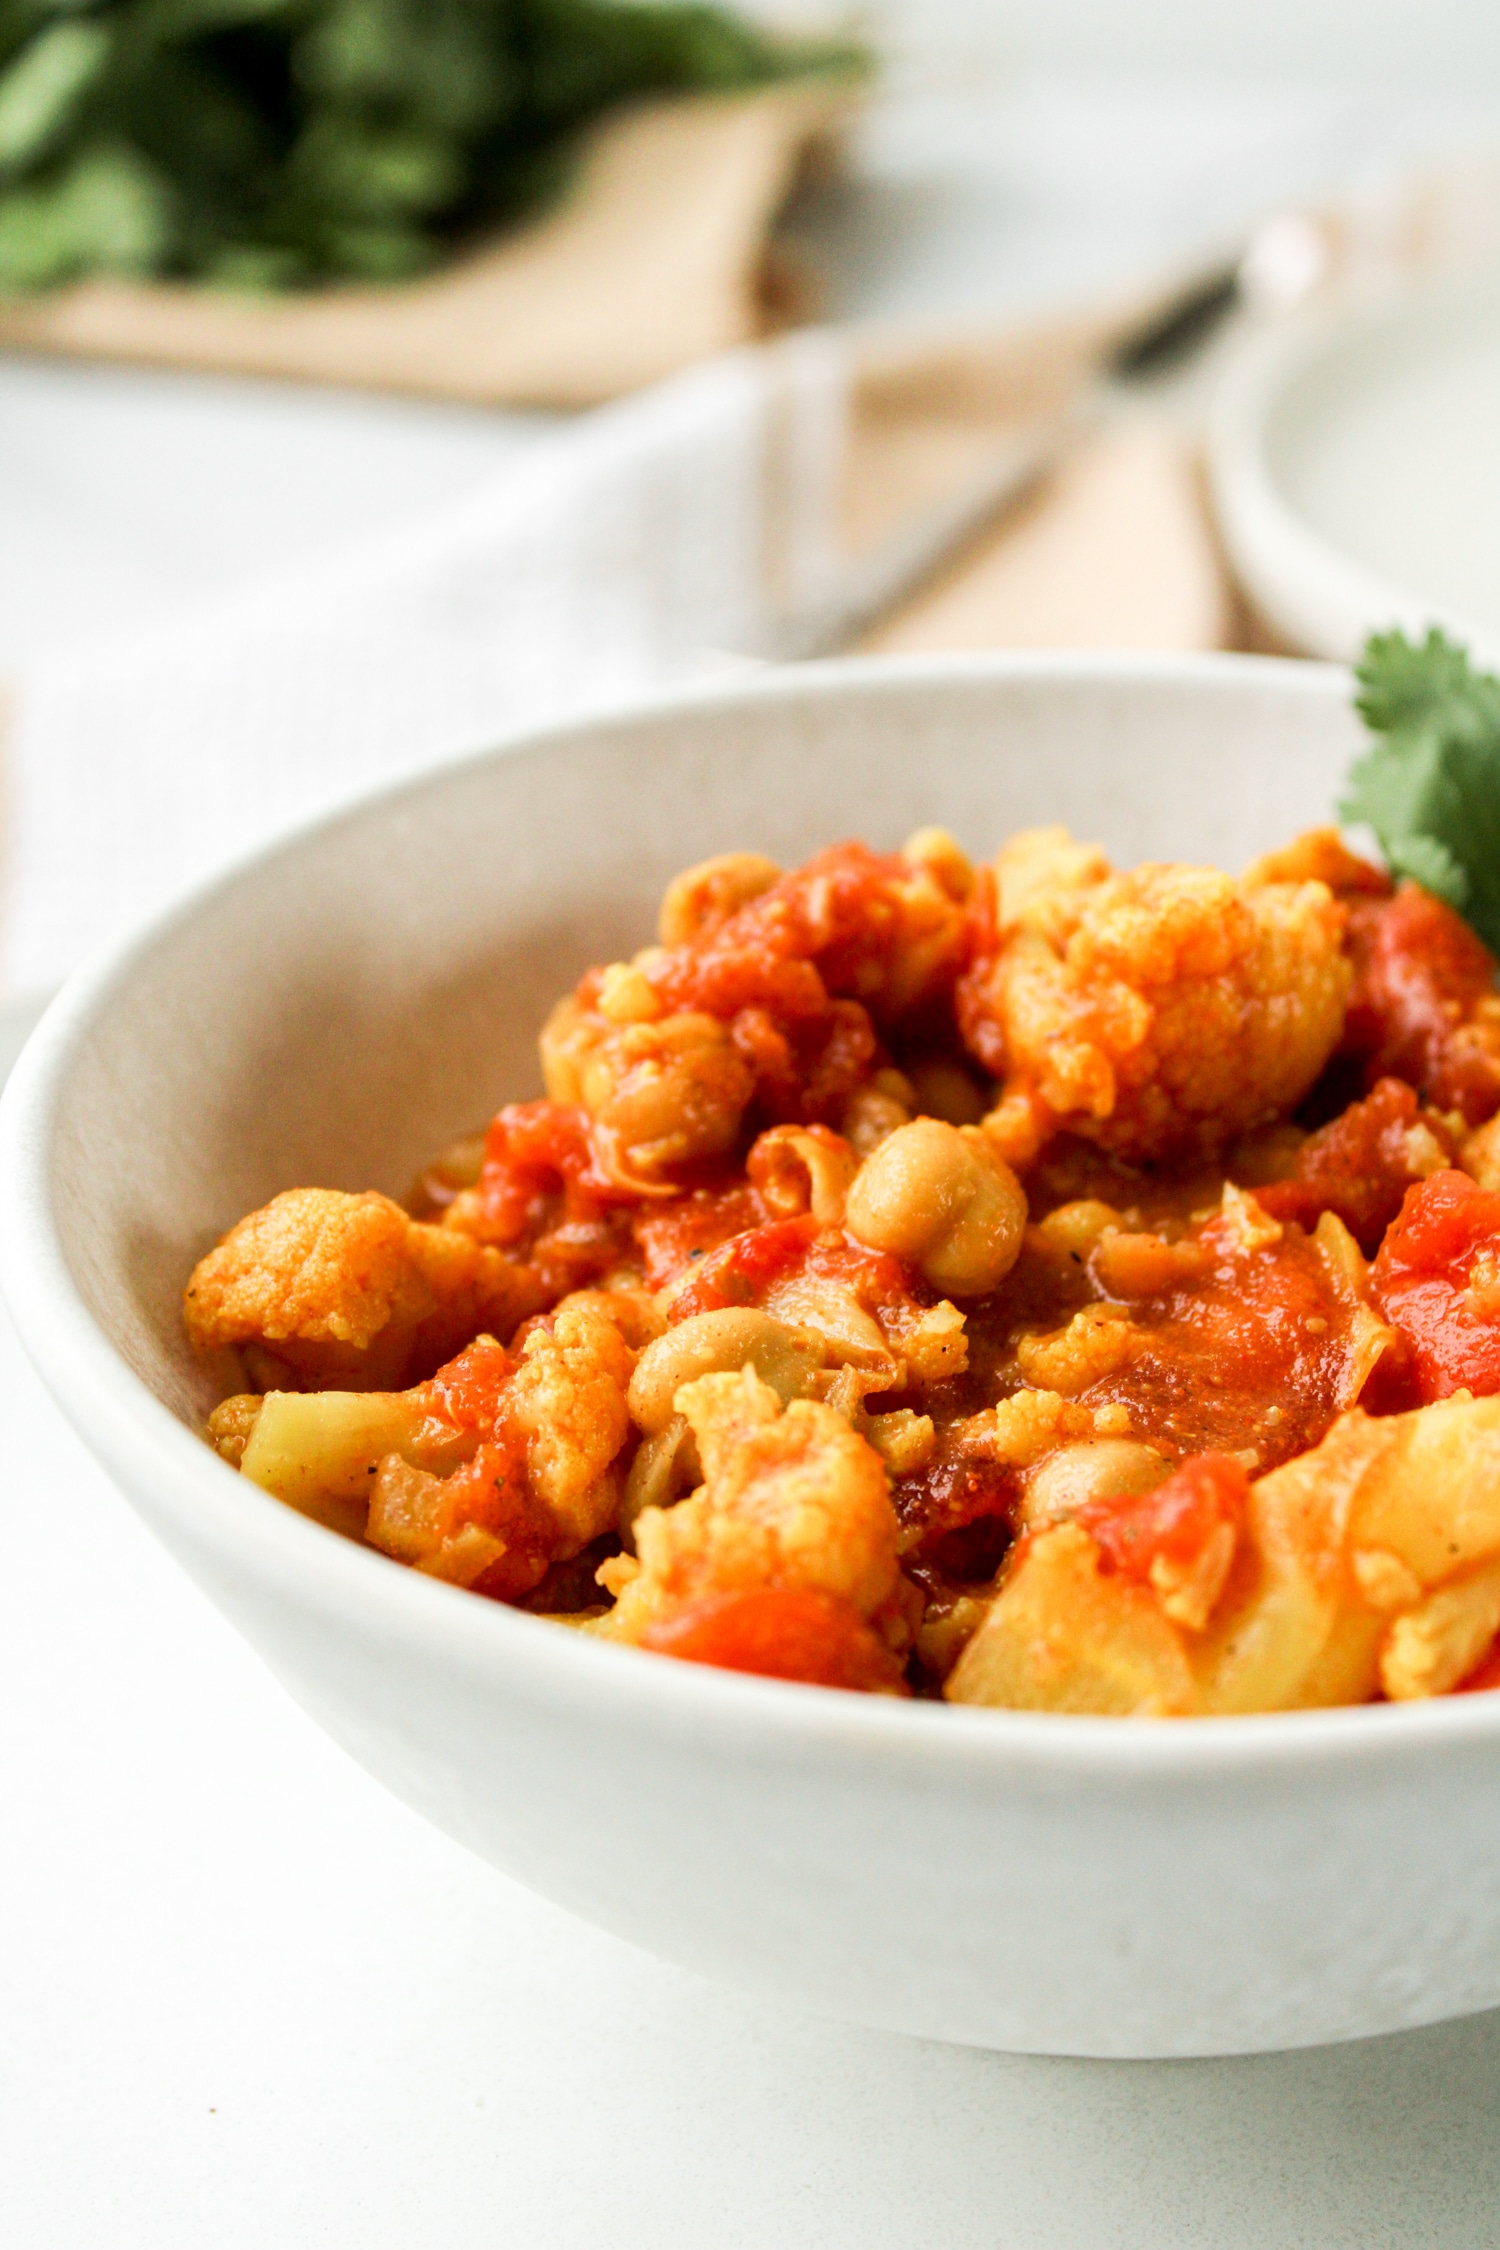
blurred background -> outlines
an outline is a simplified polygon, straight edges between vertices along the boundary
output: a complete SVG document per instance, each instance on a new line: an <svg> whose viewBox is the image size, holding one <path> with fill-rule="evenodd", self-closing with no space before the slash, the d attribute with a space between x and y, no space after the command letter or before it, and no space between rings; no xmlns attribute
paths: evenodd
<svg viewBox="0 0 1500 2250"><path fill-rule="evenodd" d="M874 0L858 17L887 48L940 56L952 68L963 57L988 57L998 67L1037 65L1125 74L1147 71L1281 82L1318 79L1344 85L1360 79L1470 87L1479 76L1500 77L1500 25L1478 0L1263 0L1255 9L1221 9L1186 0ZM826 23L835 13L814 0L783 0L755 11L781 22Z"/></svg>
<svg viewBox="0 0 1500 2250"><path fill-rule="evenodd" d="M837 653L1049 646L1247 649L1345 657L1372 624L1440 619L1481 647L1500 642L1500 434L1500 12L1475 0L1275 0L1241 11L1159 0L751 0L737 9L587 0L10 0L0 12L0 651L10 836L0 895L0 987L23 1013L85 953L195 876L349 794L553 712L727 665Z"/></svg>

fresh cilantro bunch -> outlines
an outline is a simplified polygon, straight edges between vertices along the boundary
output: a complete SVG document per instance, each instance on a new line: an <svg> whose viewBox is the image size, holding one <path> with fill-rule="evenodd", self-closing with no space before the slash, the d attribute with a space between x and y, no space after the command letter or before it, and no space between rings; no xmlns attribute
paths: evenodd
<svg viewBox="0 0 1500 2250"><path fill-rule="evenodd" d="M716 6L670 0L0 0L0 289L36 290L96 271L191 276L257 288L299 286L342 277L389 281L421 272L474 234L537 206L562 184L571 136L614 104L655 93L736 89L812 70L862 70L865 57L848 45L779 39Z"/></svg>
<svg viewBox="0 0 1500 2250"><path fill-rule="evenodd" d="M1354 766L1340 812L1347 821L1366 823L1375 833L1391 871L1412 878L1459 910L1492 951L1500 952L1500 679L1472 669L1467 653L1434 628L1419 645L1397 630L1370 638L1357 669L1357 707L1377 742Z"/></svg>

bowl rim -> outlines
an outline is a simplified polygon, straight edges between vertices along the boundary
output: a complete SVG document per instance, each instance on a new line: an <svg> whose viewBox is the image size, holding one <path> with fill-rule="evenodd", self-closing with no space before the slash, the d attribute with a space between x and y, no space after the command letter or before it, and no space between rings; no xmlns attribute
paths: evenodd
<svg viewBox="0 0 1500 2250"><path fill-rule="evenodd" d="M1500 1697L1442 1697L1419 1703L1241 1715L1172 1723L991 1709L853 1694L691 1665L592 1638L431 1579L324 1528L250 1485L212 1453L125 1362L87 1306L68 1266L51 1203L49 1149L53 1117L71 1064L95 1020L144 959L190 925L203 908L290 850L386 814L458 773L514 756L540 757L578 735L679 712L731 710L900 685L973 680L1239 686L1276 682L1325 705L1349 694L1343 667L1257 656L1007 651L979 656L846 659L679 687L521 729L302 823L194 887L74 973L31 1035L0 1101L0 1284L21 1342L69 1422L117 1483L145 1485L189 1538L321 1620L425 1647L443 1663L489 1677L514 1697L661 1734L708 1734L739 1757L849 1758L981 1776L1032 1771L1128 1783L1145 1778L1217 1779L1383 1757L1500 1739Z"/></svg>
<svg viewBox="0 0 1500 2250"><path fill-rule="evenodd" d="M1500 661L1500 631L1455 607L1408 587L1346 551L1299 512L1283 488L1272 461L1272 428L1282 407L1307 375L1341 355L1385 334L1410 332L1435 315L1496 295L1496 282L1449 277L1434 283L1384 287L1351 303L1309 306L1246 342L1227 367L1213 398L1207 437L1208 480L1216 518L1237 573L1270 623L1318 658L1352 661L1367 632L1394 627L1419 635L1435 624L1468 645L1486 662Z"/></svg>

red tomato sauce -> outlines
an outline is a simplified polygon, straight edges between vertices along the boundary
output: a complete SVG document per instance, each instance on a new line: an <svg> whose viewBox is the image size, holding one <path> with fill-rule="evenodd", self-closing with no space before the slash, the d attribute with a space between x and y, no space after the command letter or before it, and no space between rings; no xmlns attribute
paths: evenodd
<svg viewBox="0 0 1500 2250"><path fill-rule="evenodd" d="M500 1413L504 1390L517 1365L513 1355L491 1337L479 1337L438 1371L422 1388L430 1410L459 1429L493 1429Z"/></svg>
<svg viewBox="0 0 1500 2250"><path fill-rule="evenodd" d="M940 1443L936 1456L924 1469L893 1480L892 1497L901 1531L901 1551L954 1581L971 1582L992 1575L1013 1535L1020 1494L1020 1476L1013 1468L963 1451L958 1445Z"/></svg>
<svg viewBox="0 0 1500 2250"><path fill-rule="evenodd" d="M646 1208L632 1222L632 1236L642 1258L644 1284L654 1292L666 1288L688 1265L700 1262L708 1252L766 1222L767 1214L758 1194L748 1183L738 1179L721 1189L701 1188L667 1204Z"/></svg>

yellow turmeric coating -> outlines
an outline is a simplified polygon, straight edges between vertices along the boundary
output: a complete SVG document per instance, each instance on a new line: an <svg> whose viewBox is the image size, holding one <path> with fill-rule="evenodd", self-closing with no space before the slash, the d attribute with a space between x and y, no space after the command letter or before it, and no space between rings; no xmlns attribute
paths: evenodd
<svg viewBox="0 0 1500 2250"><path fill-rule="evenodd" d="M535 1327L526 1337L507 1401L507 1425L523 1445L527 1483L558 1531L558 1553L575 1552L610 1526L618 1509L618 1492L607 1487L606 1475L632 1427L626 1400L636 1357L597 1292L563 1299L549 1325Z"/></svg>
<svg viewBox="0 0 1500 2250"><path fill-rule="evenodd" d="M413 1221L390 1199L374 1191L356 1195L304 1187L285 1192L238 1223L196 1267L183 1299L186 1325L195 1348L246 1347L261 1388L390 1388L429 1372L482 1329L507 1336L540 1302L532 1277L501 1254L456 1231Z"/></svg>
<svg viewBox="0 0 1500 2250"><path fill-rule="evenodd" d="M764 1587L808 1588L842 1597L868 1616L892 1595L897 1581L897 1525L882 1459L834 1408L804 1400L783 1407L779 1395L747 1368L739 1373L710 1374L682 1386L675 1403L696 1437L704 1473L704 1485L671 1508L645 1508L634 1525L638 1564L625 1557L604 1566L600 1578L620 1595L616 1607L598 1628L613 1638L636 1640L655 1619L700 1596Z"/></svg>
<svg viewBox="0 0 1500 2250"><path fill-rule="evenodd" d="M974 1020L1002 1040L1006 1072L998 1144L1024 1157L1022 1119L1029 1111L1032 1148L1061 1124L1131 1162L1190 1155L1295 1105L1322 1070L1341 1034L1352 975L1340 948L1346 913L1322 881L1247 885L1211 868L1151 863L1122 876L1101 872L1102 863L1056 831L1045 851L1035 837L1019 839L1000 863L1001 941L974 994Z"/></svg>

